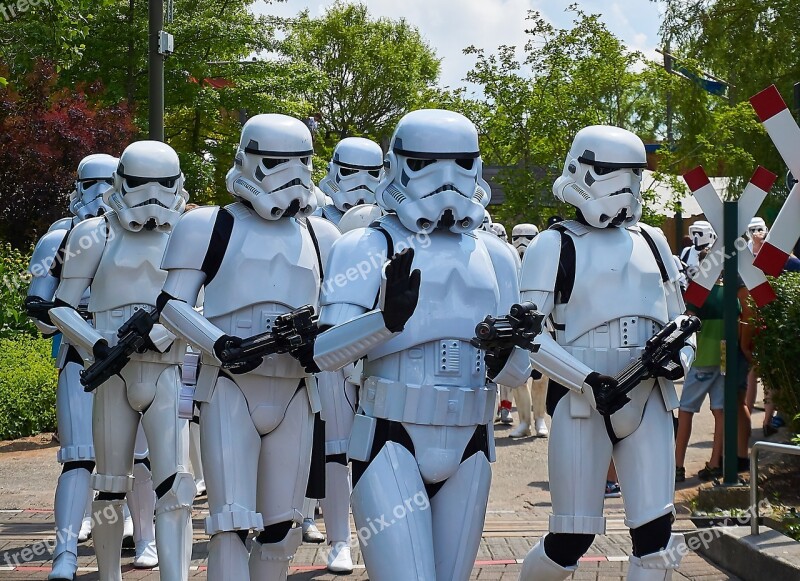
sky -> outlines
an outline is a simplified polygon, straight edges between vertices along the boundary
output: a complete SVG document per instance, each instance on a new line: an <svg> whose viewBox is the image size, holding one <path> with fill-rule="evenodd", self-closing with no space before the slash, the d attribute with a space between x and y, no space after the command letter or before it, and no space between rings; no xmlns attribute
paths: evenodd
<svg viewBox="0 0 800 581"><path fill-rule="evenodd" d="M516 45L520 56L526 40L525 19L529 10L536 10L556 26L562 28L570 27L572 14L565 12L565 8L577 0L363 0L373 17L406 18L407 22L417 28L441 60L440 86L475 88L462 81L474 63L474 57L462 54L462 49L470 45L482 48L489 54L494 53L499 45ZM658 30L665 3L648 0L583 0L577 3L586 13L598 13L610 31L629 47L641 51L650 58L659 59L655 49L659 44ZM307 7L312 16L320 16L334 0L293 0L272 4L259 0L253 6L253 12L291 17Z"/></svg>

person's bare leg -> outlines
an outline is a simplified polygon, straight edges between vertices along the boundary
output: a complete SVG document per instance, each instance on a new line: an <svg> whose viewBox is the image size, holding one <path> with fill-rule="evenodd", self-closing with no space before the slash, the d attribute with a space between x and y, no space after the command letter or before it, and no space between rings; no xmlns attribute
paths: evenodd
<svg viewBox="0 0 800 581"><path fill-rule="evenodd" d="M757 390L758 378L754 369L750 369L747 376L747 390L745 402L751 413L754 407L755 402L757 398Z"/></svg>
<svg viewBox="0 0 800 581"><path fill-rule="evenodd" d="M678 421L678 425L675 451L677 467L684 467L686 453L691 435L693 419L694 414L687 411L679 410Z"/></svg>
<svg viewBox="0 0 800 581"><path fill-rule="evenodd" d="M749 411L745 401L745 393L740 391L738 395L737 405L738 415L738 427L737 450L737 455L741 458L745 458L749 456L749 442L752 430L750 409Z"/></svg>
<svg viewBox="0 0 800 581"><path fill-rule="evenodd" d="M723 435L724 415L722 409L711 409L714 420L714 428L712 450L709 465L713 467L719 467L722 465L723 443ZM684 456L686 451L684 447Z"/></svg>
<svg viewBox="0 0 800 581"><path fill-rule="evenodd" d="M775 415L776 407L772 399L772 395L766 385L764 385L764 408L765 412L762 426L767 426L768 424L771 428L771 422L774 415Z"/></svg>

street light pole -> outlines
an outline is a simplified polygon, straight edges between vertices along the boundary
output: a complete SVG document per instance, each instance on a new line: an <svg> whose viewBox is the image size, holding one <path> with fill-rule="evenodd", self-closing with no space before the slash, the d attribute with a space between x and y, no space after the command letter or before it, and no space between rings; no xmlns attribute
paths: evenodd
<svg viewBox="0 0 800 581"><path fill-rule="evenodd" d="M163 27L164 13L163 0L149 0L148 60L149 82L149 136L150 140L164 141L164 56L161 51L160 42L161 32Z"/></svg>

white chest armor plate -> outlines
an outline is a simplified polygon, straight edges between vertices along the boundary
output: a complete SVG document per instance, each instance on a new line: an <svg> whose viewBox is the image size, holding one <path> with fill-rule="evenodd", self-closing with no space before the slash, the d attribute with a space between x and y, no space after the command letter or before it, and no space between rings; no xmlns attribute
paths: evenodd
<svg viewBox="0 0 800 581"><path fill-rule="evenodd" d="M305 228L292 218L268 221L255 217L246 210L241 212L229 207L235 215L235 221L224 259L214 279L206 286L204 300L204 316L227 332L226 316L241 311L250 312L253 306L268 303L286 305L284 312L309 304L317 310L320 284L319 262L312 238ZM260 324L254 324L250 333L239 336L248 336L262 331Z"/></svg>
<svg viewBox="0 0 800 581"><path fill-rule="evenodd" d="M154 305L168 273L160 268L169 234L144 230L134 233L112 224L108 226L113 229L109 234L104 251L91 286L91 296L89 300L89 310L96 313L108 311L129 305Z"/></svg>
<svg viewBox="0 0 800 581"><path fill-rule="evenodd" d="M444 339L468 341L474 336L475 326L488 314L498 314L500 294L493 265L488 251L482 241L471 235L463 235L446 232L433 232L426 241L430 243L426 245L398 223L397 218L387 216L380 220L382 226L391 234L397 251L409 246L408 241L412 239L415 253L412 268L421 270L421 282L418 304L414 313L401 333L375 349L369 355L369 359L374 360L421 344Z"/></svg>

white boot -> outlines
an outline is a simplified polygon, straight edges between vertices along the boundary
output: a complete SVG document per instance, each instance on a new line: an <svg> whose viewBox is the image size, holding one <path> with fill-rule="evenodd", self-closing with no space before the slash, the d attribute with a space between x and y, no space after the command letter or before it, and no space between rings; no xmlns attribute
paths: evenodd
<svg viewBox="0 0 800 581"><path fill-rule="evenodd" d="M303 508L304 519L302 525L302 539L304 542L317 544L324 542L325 538L316 526L314 518L315 514L316 499L309 499L304 499Z"/></svg>
<svg viewBox="0 0 800 581"><path fill-rule="evenodd" d="M328 556L327 567L329 571L337 573L348 573L353 571L352 559L350 553L350 539L351 535L349 518L350 508L350 496L351 490L350 475L348 466L329 461L326 465L326 489L325 498L320 500L323 512L327 537L330 548Z"/></svg>
<svg viewBox="0 0 800 581"><path fill-rule="evenodd" d="M512 438L519 438L531 436L531 418L532 420L531 407L530 381L516 388L512 392L517 408L520 422L518 427L508 435Z"/></svg>
<svg viewBox="0 0 800 581"><path fill-rule="evenodd" d="M158 565L158 557L155 539L154 515L156 499L151 472L144 463L135 463L133 468L134 482L132 491L127 494L127 499L132 519L135 548L135 556L132 565L137 568L152 568Z"/></svg>
<svg viewBox="0 0 800 581"><path fill-rule="evenodd" d="M262 544L254 540L250 552L249 565L250 581L283 581L287 580L289 563L302 541L302 531L298 526L289 530L284 539L277 543L268 543Z"/></svg>
<svg viewBox="0 0 800 581"><path fill-rule="evenodd" d="M135 548L133 520L131 514L129 507L126 503L123 507L123 534L122 547L128 549Z"/></svg>
<svg viewBox="0 0 800 581"><path fill-rule="evenodd" d="M159 573L161 581L186 581L188 577L191 557L192 537L192 525L191 521L192 503L196 493L193 476L188 472L178 472L169 491L156 501L155 529L159 556Z"/></svg>
<svg viewBox="0 0 800 581"><path fill-rule="evenodd" d="M535 428L536 436L544 438L549 436L549 431L545 421L545 417L536 417L535 420Z"/></svg>
<svg viewBox="0 0 800 581"><path fill-rule="evenodd" d="M577 566L567 567L562 567L550 559L546 554L544 550L544 536L531 550L525 557L519 579L519 581L561 581L567 578L577 570Z"/></svg>
<svg viewBox="0 0 800 581"><path fill-rule="evenodd" d="M125 504L125 500L96 500L92 502L93 526L93 542L97 560L99 578L103 581L122 581L121 566L121 544L123 532L123 508Z"/></svg>
<svg viewBox="0 0 800 581"><path fill-rule="evenodd" d="M213 534L208 545L208 562L207 577L208 581L246 580L250 578L248 562L249 555L244 543L239 536L236 531L224 531Z"/></svg>
<svg viewBox="0 0 800 581"><path fill-rule="evenodd" d="M77 569L77 552L78 536L86 505L87 491L90 487L90 472L83 467L65 471L59 476L55 495L54 510L56 525L56 542L53 554L53 564L51 572L48 577L49 580L73 580Z"/></svg>
<svg viewBox="0 0 800 581"><path fill-rule="evenodd" d="M669 581L672 577L673 570L677 569L683 556L687 552L685 546L680 546L683 541L683 535L678 533L672 533L667 547L661 551L645 555L640 558L633 556L629 557L629 565L627 577L627 581Z"/></svg>

